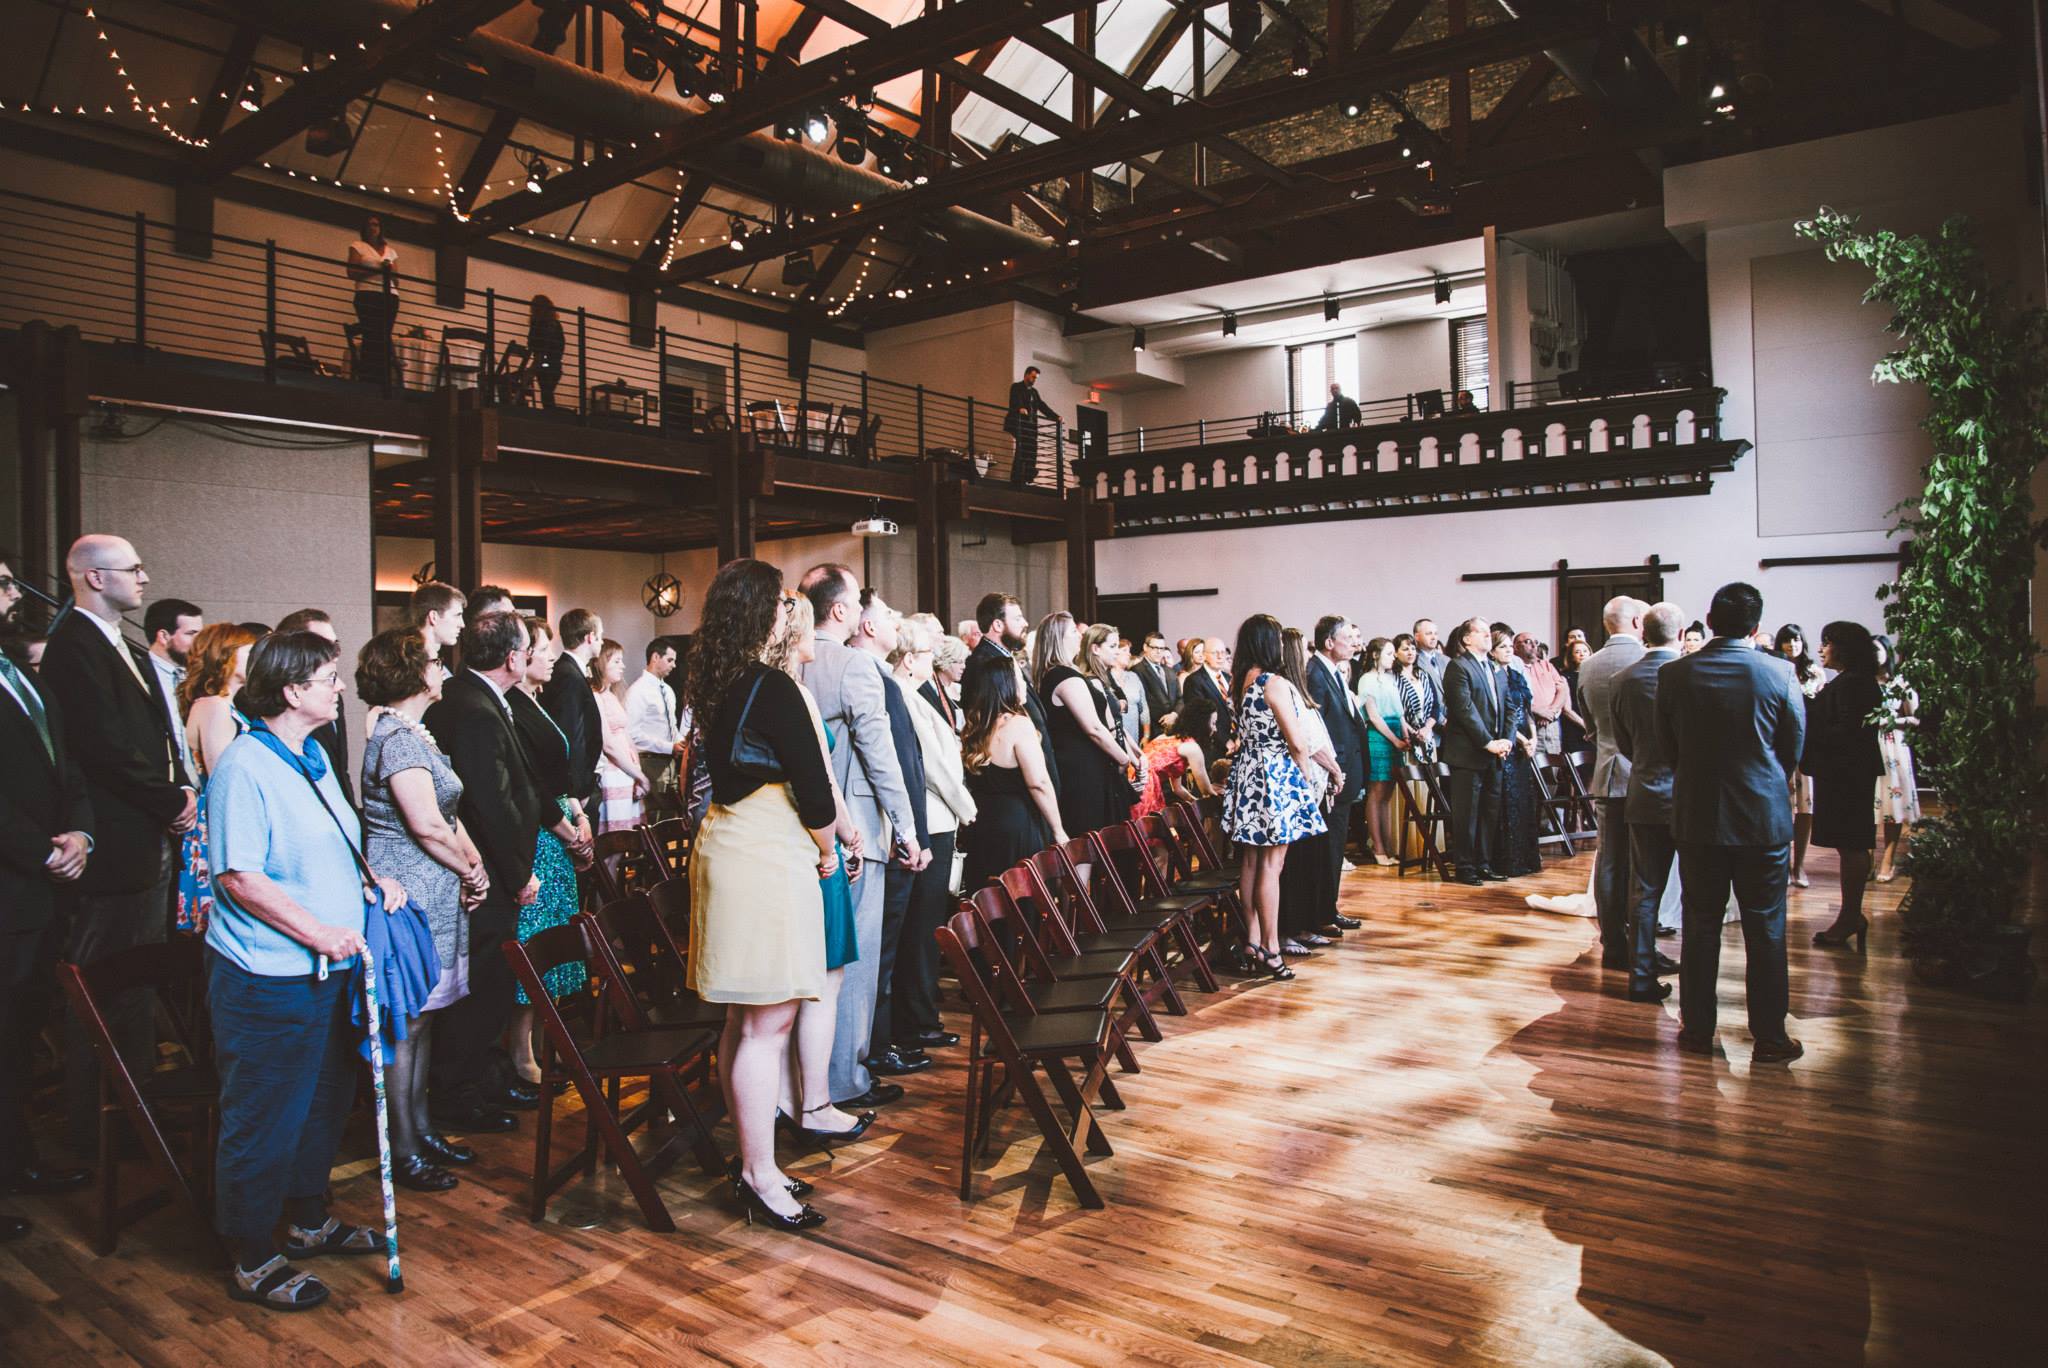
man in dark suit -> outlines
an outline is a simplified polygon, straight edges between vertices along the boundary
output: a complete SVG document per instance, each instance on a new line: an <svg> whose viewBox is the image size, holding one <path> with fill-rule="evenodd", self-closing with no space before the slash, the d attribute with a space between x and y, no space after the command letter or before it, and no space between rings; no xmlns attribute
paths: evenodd
<svg viewBox="0 0 2048 1368"><path fill-rule="evenodd" d="M1167 644L1162 634L1153 631L1144 638L1142 657L1132 668L1143 689L1154 735L1163 734L1175 721L1181 705L1181 688L1179 679L1170 658Z"/></svg>
<svg viewBox="0 0 2048 1368"><path fill-rule="evenodd" d="M1024 371L1021 379L1010 387L1002 430L1014 438L1014 451L1010 482L1017 487L1030 483L1037 477L1038 421L1041 416L1053 420L1057 431L1058 415L1042 398L1035 387L1040 371L1036 366L1029 366Z"/></svg>
<svg viewBox="0 0 2048 1368"><path fill-rule="evenodd" d="M1344 852L1352 809L1363 795L1367 772L1366 741L1363 723L1349 685L1349 664L1357 649L1357 633L1348 619L1338 615L1325 615L1314 625L1314 650L1307 667L1307 686L1331 737L1333 753L1344 776L1329 821L1328 859L1330 867L1329 889L1339 888L1345 857ZM1356 920L1335 913L1331 923L1342 931L1358 924Z"/></svg>
<svg viewBox="0 0 2048 1368"><path fill-rule="evenodd" d="M315 730L312 734L329 758L330 766L345 797L352 808L357 804L352 779L345 709L338 712L334 720ZM304 608L287 615L274 628L274 632L310 631L339 646L338 635L329 614L320 608Z"/></svg>
<svg viewBox="0 0 2048 1368"><path fill-rule="evenodd" d="M196 820L197 798L178 756L170 715L143 651L122 636L123 615L140 609L149 577L132 545L120 537L88 533L71 546L65 564L75 601L52 628L39 682L45 697L62 699L65 746L83 774L94 819L94 856L82 875L64 956L85 965L110 953L167 939L178 839ZM98 1068L87 1033L74 1018L66 1038L66 1110L70 1145L81 1154L97 1146ZM109 1026L130 1066L145 1073L154 1063L154 994L135 992L117 995L105 1008Z"/></svg>
<svg viewBox="0 0 2048 1368"><path fill-rule="evenodd" d="M977 605L976 620L982 631L982 637L970 654L963 676L963 698L970 678L979 670L994 668L1017 670L1024 647L1029 624L1017 598L998 591L984 595ZM1060 788L1060 779L1043 704L1032 685L1027 661L1022 676L1025 709L1039 733L1047 774L1056 794Z"/></svg>
<svg viewBox="0 0 2048 1368"><path fill-rule="evenodd" d="M35 1036L50 1007L56 958L70 899L90 856L92 820L84 776L67 751L60 709L32 677L25 658L0 653L0 770L9 777L0 787L0 1191L44 1194L76 1189L91 1179L87 1170L46 1168L38 1162L26 1112L28 1072ZM4 557L0 557L0 624L10 617L20 595ZM0 1213L0 1242L28 1234L28 1221Z"/></svg>
<svg viewBox="0 0 2048 1368"><path fill-rule="evenodd" d="M1333 382L1329 388L1330 400L1316 427L1318 432L1334 432L1358 427L1361 422L1361 412L1357 402L1343 394L1339 383Z"/></svg>
<svg viewBox="0 0 2048 1368"><path fill-rule="evenodd" d="M445 682L441 699L429 707L423 719L464 784L458 815L482 856L490 879L489 894L471 916L470 993L440 1012L429 1076L432 1117L437 1128L472 1133L516 1130L510 1111L535 1107L539 1093L516 1078L499 1043L514 1011L514 983L500 944L516 933L518 911L539 896L532 865L543 814L540 794L507 697L521 678L530 644L524 623L515 612L495 612L470 619L460 636L462 668Z"/></svg>
<svg viewBox="0 0 2048 1368"><path fill-rule="evenodd" d="M1206 699L1215 710L1215 722L1211 737L1200 738L1205 758L1213 763L1227 752L1234 730L1234 712L1230 696L1230 680L1219 664L1224 655L1224 642L1212 636L1204 641L1204 664L1189 674L1183 684L1183 696L1185 700Z"/></svg>
<svg viewBox="0 0 2048 1368"><path fill-rule="evenodd" d="M1787 1035L1788 973L1784 936L1791 817L1788 775L1799 762L1805 734L1805 703L1792 663L1772 653L1753 649L1747 639L1762 619L1762 599L1756 588L1738 581L1717 590L1706 620L1715 637L1699 651L1667 663L1660 672L1656 704L1658 739L1673 765L1672 832L1678 849L1683 899L1683 943L1680 972L1681 1048L1704 1055L1713 1051L1721 924L1731 885L1740 910L1747 961L1747 1007L1756 1063L1782 1063L1801 1056L1804 1047Z"/></svg>
<svg viewBox="0 0 2048 1368"><path fill-rule="evenodd" d="M572 609L561 617L558 638L562 651L541 694L541 704L565 735L569 751L569 797L576 799L587 813L596 811L597 769L603 746L603 726L588 675L588 666L602 645L604 628L601 618L589 609Z"/></svg>
<svg viewBox="0 0 2048 1368"><path fill-rule="evenodd" d="M1643 656L1610 681L1613 745L1630 766L1625 808L1632 890L1629 999L1640 1002L1662 1002L1672 990L1657 977L1678 967L1656 949L1658 911L1670 873L1675 850L1670 829L1673 769L1656 730L1656 699L1662 666L1678 658L1677 639L1686 622L1680 609L1669 602L1651 606L1642 619Z"/></svg>
<svg viewBox="0 0 2048 1368"><path fill-rule="evenodd" d="M849 645L874 658L883 680L883 694L894 751L909 800L918 855L910 860L894 851L886 866L878 974L867 1052L862 1061L871 1074L889 1077L920 1071L932 1066L932 1060L921 1048L896 1046L892 1006L895 969L904 924L918 874L930 862L932 845L927 818L927 784L922 749L910 714L908 694L890 672L887 661L900 642L901 616L871 587L859 591L860 615Z"/></svg>
<svg viewBox="0 0 2048 1368"><path fill-rule="evenodd" d="M1445 667L1445 701L1448 723L1441 742L1441 759L1449 766L1450 842L1457 882L1472 885L1505 878L1495 866L1503 760L1513 747L1507 715L1504 673L1486 654L1491 635L1485 619L1473 618L1460 625L1453 640L1460 650Z"/></svg>

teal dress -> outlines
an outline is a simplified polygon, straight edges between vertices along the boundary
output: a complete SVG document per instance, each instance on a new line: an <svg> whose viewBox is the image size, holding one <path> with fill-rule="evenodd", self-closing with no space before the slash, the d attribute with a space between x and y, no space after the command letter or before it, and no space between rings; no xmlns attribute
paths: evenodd
<svg viewBox="0 0 2048 1368"><path fill-rule="evenodd" d="M853 897L842 850L834 843L840 861L831 875L821 880L825 936L826 967L828 971L841 968L858 958ZM832 732L828 727L825 731L828 754L836 748Z"/></svg>

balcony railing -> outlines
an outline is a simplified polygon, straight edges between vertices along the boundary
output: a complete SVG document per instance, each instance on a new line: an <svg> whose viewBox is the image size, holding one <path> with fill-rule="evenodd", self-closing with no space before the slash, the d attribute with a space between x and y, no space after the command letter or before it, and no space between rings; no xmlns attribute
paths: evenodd
<svg viewBox="0 0 2048 1368"><path fill-rule="evenodd" d="M579 308L559 311L564 343L552 404L528 348L532 300L488 289L463 291L459 304L442 303L431 280L393 270L361 290L396 297L385 352L375 304L365 317L339 250L330 258L216 232L207 258L176 252L170 224L10 191L0 193L0 327L15 328L32 319L77 327L86 340L129 347L142 360L182 358L287 385L336 386L400 398L452 387L485 389L501 404L566 421L626 427L684 437L740 427L767 442L817 459L857 462L941 454L966 462L991 481L1009 478L1016 442L1000 430L1006 401L963 396L816 363L794 376L784 356L702 339L662 325L637 335L627 322ZM1075 448L1049 423L1041 428L1034 486L1043 491L1068 487Z"/></svg>

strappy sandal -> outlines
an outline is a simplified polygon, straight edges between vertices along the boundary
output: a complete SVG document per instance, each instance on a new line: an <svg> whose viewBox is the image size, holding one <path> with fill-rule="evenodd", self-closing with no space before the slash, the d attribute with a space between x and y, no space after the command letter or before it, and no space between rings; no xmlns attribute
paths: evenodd
<svg viewBox="0 0 2048 1368"><path fill-rule="evenodd" d="M331 1216L319 1229L313 1231L288 1224L284 1252L287 1257L299 1259L330 1255L357 1255L386 1254L387 1248L383 1234L365 1228L347 1225Z"/></svg>
<svg viewBox="0 0 2048 1368"><path fill-rule="evenodd" d="M254 1270L245 1270L237 1265L232 1272L229 1294L232 1299L256 1304L279 1311L300 1311L319 1306L329 1299L329 1290L315 1275L294 1269L282 1255L276 1255Z"/></svg>
<svg viewBox="0 0 2048 1368"><path fill-rule="evenodd" d="M1284 953L1276 951L1262 958L1267 977L1282 981L1295 979L1297 973L1286 964Z"/></svg>

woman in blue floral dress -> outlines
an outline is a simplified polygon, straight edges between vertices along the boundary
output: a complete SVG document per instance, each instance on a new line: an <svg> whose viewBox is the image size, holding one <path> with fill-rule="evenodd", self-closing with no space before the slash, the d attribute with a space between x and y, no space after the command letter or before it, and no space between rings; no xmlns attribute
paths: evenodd
<svg viewBox="0 0 2048 1368"><path fill-rule="evenodd" d="M568 741L537 701L538 691L549 679L558 656L554 634L544 619L531 617L526 620L530 636L528 663L521 687L534 705L514 704L515 726L550 802L572 826L585 831L576 801L563 795L568 787ZM519 909L516 934L522 942L543 930L568 924L580 907L576 868L561 839L545 825L538 833L532 874L540 881L536 901ZM534 1047L534 1013L523 987L516 989L516 1008L511 1035L514 1067L524 1081L537 1084L541 1075ZM552 997L564 998L582 991L589 979L585 965L577 960L547 971L543 979Z"/></svg>
<svg viewBox="0 0 2048 1368"><path fill-rule="evenodd" d="M1240 898L1246 917L1246 942L1239 964L1245 971L1278 979L1293 978L1280 949L1279 913L1281 876L1289 843L1326 831L1327 824L1302 767L1317 762L1340 784L1343 776L1329 759L1311 754L1309 733L1300 720L1301 701L1282 674L1282 627L1276 618L1262 613L1246 619L1239 629L1234 656L1233 697L1237 700L1236 749L1227 781L1222 819L1224 830L1241 849Z"/></svg>

